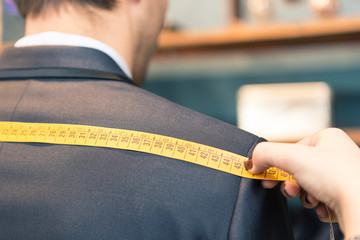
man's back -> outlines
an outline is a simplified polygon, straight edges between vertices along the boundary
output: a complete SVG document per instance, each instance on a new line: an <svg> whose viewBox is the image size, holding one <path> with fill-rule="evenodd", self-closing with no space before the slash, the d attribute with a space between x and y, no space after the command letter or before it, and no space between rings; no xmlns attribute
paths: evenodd
<svg viewBox="0 0 360 240"><path fill-rule="evenodd" d="M285 201L278 191L263 190L258 181L240 178L232 175L181 161L144 153L104 148L38 144L2 143L0 149L1 188L0 201L0 239L292 239ZM0 121L41 122L78 124L135 130L175 137L216 147L250 157L253 146L261 139L227 124L202 115L167 101L128 83L109 80L41 78L32 79L0 81ZM111 72L120 71L111 65L101 66L108 60L106 55L83 48L57 48L47 48L41 62L34 61L42 48L11 49L0 61L0 68L7 68L11 61L17 59L11 65L18 68L27 67L32 68L52 64L65 67L70 64L75 68L85 68L92 62L92 69ZM20 51L23 59L17 58ZM83 63L77 59L88 59Z"/></svg>

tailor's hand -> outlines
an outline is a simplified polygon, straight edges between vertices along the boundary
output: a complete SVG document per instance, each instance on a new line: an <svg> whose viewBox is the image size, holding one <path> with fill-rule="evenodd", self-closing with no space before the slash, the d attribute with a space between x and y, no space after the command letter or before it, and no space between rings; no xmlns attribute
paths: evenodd
<svg viewBox="0 0 360 240"><path fill-rule="evenodd" d="M281 188L285 197L295 197L301 193L300 199L305 207L310 208L317 207L316 212L321 221L329 221L329 216L326 209L325 204L336 213L334 220L338 219L341 227L344 232L348 237L360 235L360 150L356 144L340 129L331 128L319 132L302 140L296 144L275 143L265 142L259 143L254 150L252 159L247 164L249 173L258 174L263 172L270 167L277 167L292 174L297 183L291 182L283 182ZM262 181L264 188L274 188L278 182L274 181Z"/></svg>

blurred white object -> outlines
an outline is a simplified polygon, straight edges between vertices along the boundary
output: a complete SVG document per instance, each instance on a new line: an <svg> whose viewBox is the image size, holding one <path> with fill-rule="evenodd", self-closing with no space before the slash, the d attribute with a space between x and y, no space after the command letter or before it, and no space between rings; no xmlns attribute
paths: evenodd
<svg viewBox="0 0 360 240"><path fill-rule="evenodd" d="M334 15L339 9L339 0L310 0L310 4L316 13L322 16Z"/></svg>
<svg viewBox="0 0 360 240"><path fill-rule="evenodd" d="M252 15L253 14L256 18L261 19L267 19L271 16L272 12L271 4L271 0L248 0L247 3L248 8Z"/></svg>
<svg viewBox="0 0 360 240"><path fill-rule="evenodd" d="M317 131L331 126L331 98L332 94L331 90L327 84L322 82L313 82L311 83L266 84L244 85L238 91L237 113L238 115L238 126L243 129L272 141L288 141L292 142L297 141Z"/></svg>

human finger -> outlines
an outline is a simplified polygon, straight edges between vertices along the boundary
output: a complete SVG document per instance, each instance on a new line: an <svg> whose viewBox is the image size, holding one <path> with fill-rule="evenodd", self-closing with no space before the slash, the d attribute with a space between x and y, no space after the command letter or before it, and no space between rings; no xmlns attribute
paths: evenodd
<svg viewBox="0 0 360 240"><path fill-rule="evenodd" d="M300 196L300 200L304 207L307 208L313 208L317 206L318 206L319 202L317 199L307 192L305 191L303 191Z"/></svg>
<svg viewBox="0 0 360 240"><path fill-rule="evenodd" d="M302 189L298 183L289 181L286 181L282 183L280 189L283 195L287 198L294 198L298 196L301 193Z"/></svg>
<svg viewBox="0 0 360 240"><path fill-rule="evenodd" d="M334 212L334 211L329 208L323 203L319 203L316 209L316 213L320 221L324 222L329 223L331 219L331 222L338 222L338 220L337 216Z"/></svg>
<svg viewBox="0 0 360 240"><path fill-rule="evenodd" d="M253 157L246 162L245 166L248 171L253 174L259 174L271 167L276 167L288 172L291 174L295 172L300 167L307 163L304 161L309 161L310 158L312 158L313 148L301 145L283 143L263 142L258 144L255 148L253 152Z"/></svg>
<svg viewBox="0 0 360 240"><path fill-rule="evenodd" d="M275 187L279 182L280 181L266 180L262 180L262 182L261 183L263 188L267 189L271 189Z"/></svg>

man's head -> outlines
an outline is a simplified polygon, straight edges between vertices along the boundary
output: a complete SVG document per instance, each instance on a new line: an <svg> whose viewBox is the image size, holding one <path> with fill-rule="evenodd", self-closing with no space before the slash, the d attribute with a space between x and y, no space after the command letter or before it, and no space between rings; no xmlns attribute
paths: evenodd
<svg viewBox="0 0 360 240"><path fill-rule="evenodd" d="M115 49L122 55L132 71L134 81L141 85L144 78L148 64L157 46L157 37L160 32L163 23L167 5L167 0L14 0L18 7L20 13L25 19L26 24L25 31L26 35L34 34L46 31L56 31L87 36L102 41Z"/></svg>

